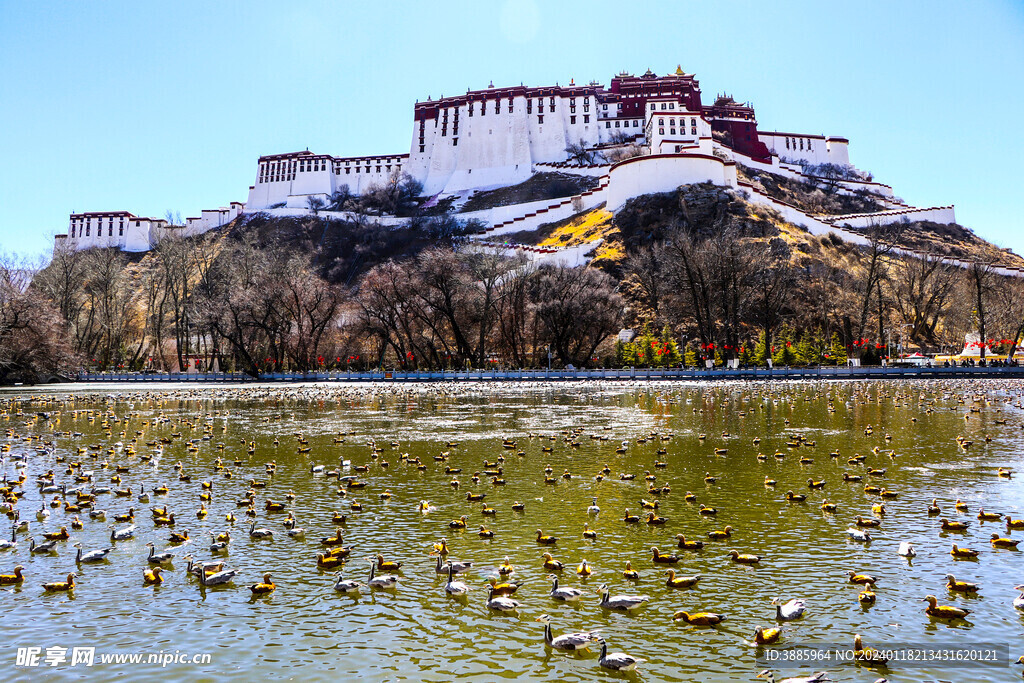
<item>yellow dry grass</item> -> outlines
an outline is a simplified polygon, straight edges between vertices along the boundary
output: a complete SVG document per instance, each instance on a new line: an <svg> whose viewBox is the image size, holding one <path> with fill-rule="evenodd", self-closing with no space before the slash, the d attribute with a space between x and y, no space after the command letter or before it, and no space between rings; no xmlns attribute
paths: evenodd
<svg viewBox="0 0 1024 683"><path fill-rule="evenodd" d="M607 239L613 234L618 234L618 229L612 224L613 214L601 207L582 214L574 218L564 225L558 227L547 238L540 242L538 246L550 246L567 247L576 246L600 239Z"/></svg>

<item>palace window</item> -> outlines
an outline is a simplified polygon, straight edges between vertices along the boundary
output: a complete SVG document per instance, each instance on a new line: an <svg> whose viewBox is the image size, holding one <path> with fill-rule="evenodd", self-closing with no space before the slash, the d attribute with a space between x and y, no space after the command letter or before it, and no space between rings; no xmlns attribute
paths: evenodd
<svg viewBox="0 0 1024 683"><path fill-rule="evenodd" d="M586 114L584 116L584 123L589 123L590 119L590 115Z"/></svg>
<svg viewBox="0 0 1024 683"><path fill-rule="evenodd" d="M474 103L470 100L468 107L468 116L472 117L473 115L474 107Z"/></svg>
<svg viewBox="0 0 1024 683"><path fill-rule="evenodd" d="M509 113L513 113L514 109L514 101L513 97L510 96L508 102L508 109Z"/></svg>
<svg viewBox="0 0 1024 683"><path fill-rule="evenodd" d="M570 124L575 124L576 122L576 116L570 116Z"/></svg>
<svg viewBox="0 0 1024 683"><path fill-rule="evenodd" d="M697 134L697 128L695 127L691 127L691 135L696 136Z"/></svg>
<svg viewBox="0 0 1024 683"><path fill-rule="evenodd" d="M659 135L664 135L664 128L659 128Z"/></svg>
<svg viewBox="0 0 1024 683"><path fill-rule="evenodd" d="M663 110L663 111L667 109L667 103L663 102L661 104L661 110Z"/></svg>
<svg viewBox="0 0 1024 683"><path fill-rule="evenodd" d="M659 118L659 126L664 126L665 119L663 118Z"/></svg>
<svg viewBox="0 0 1024 683"><path fill-rule="evenodd" d="M570 113L575 113L576 109L575 105L571 105L570 108Z"/></svg>
<svg viewBox="0 0 1024 683"><path fill-rule="evenodd" d="M675 128L671 128L670 130L670 134L673 135L677 134L676 133L676 129Z"/></svg>
<svg viewBox="0 0 1024 683"><path fill-rule="evenodd" d="M122 220L120 223L119 221L119 236L123 236L124 234L124 224Z"/></svg>
<svg viewBox="0 0 1024 683"><path fill-rule="evenodd" d="M610 121L606 121L606 128L610 128L611 127L611 123Z"/></svg>
<svg viewBox="0 0 1024 683"><path fill-rule="evenodd" d="M91 227L87 222L86 227L86 236L90 236L90 233Z"/></svg>
<svg viewBox="0 0 1024 683"><path fill-rule="evenodd" d="M500 113L500 99L496 99L495 102L495 113L498 114Z"/></svg>
<svg viewBox="0 0 1024 683"><path fill-rule="evenodd" d="M633 122L633 127L639 127L639 120L634 119Z"/></svg>
<svg viewBox="0 0 1024 683"><path fill-rule="evenodd" d="M605 111L607 111L608 107L607 103L602 105L602 110Z"/></svg>
<svg viewBox="0 0 1024 683"><path fill-rule="evenodd" d="M544 119L543 115L538 115L538 124L543 124L544 120L542 119Z"/></svg>
<svg viewBox="0 0 1024 683"><path fill-rule="evenodd" d="M458 138L456 137L457 138L453 138L452 142L453 146L457 146L458 144Z"/></svg>
<svg viewBox="0 0 1024 683"><path fill-rule="evenodd" d="M532 113L532 99L527 98L526 102L527 108L527 113L528 115Z"/></svg>

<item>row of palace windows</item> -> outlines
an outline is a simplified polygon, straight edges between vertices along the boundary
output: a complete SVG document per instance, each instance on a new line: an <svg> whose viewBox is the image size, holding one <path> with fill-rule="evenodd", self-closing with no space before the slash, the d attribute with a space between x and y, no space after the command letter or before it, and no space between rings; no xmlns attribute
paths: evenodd
<svg viewBox="0 0 1024 683"><path fill-rule="evenodd" d="M697 135L697 131L696 127L691 127L691 135L695 136ZM685 128L681 126L679 130L679 135L685 135ZM670 135L676 135L676 128L669 128ZM665 135L665 128L659 128L659 135Z"/></svg>
<svg viewBox="0 0 1024 683"><path fill-rule="evenodd" d="M785 139L786 149L798 150L802 151L805 150L805 139L801 138L794 138L786 137ZM806 139L806 151L813 151L810 139Z"/></svg>
<svg viewBox="0 0 1024 683"><path fill-rule="evenodd" d="M620 120L614 120L614 127L618 128L622 127L627 128L631 126L628 120L624 121L621 121L621 127L620 124ZM633 119L632 122L632 127L639 127L639 119ZM611 128L612 120L605 120L606 128Z"/></svg>
<svg viewBox="0 0 1024 683"><path fill-rule="evenodd" d="M327 159L314 159L310 160L300 159L298 163L298 172L317 171L322 171L327 170Z"/></svg>
<svg viewBox="0 0 1024 683"><path fill-rule="evenodd" d="M71 232L71 237L76 237L75 231L77 226L77 237L82 237L84 232L84 236L91 236L91 225L89 219L83 219L82 223L72 223ZM120 219L118 225L118 232L119 236L124 236L124 220ZM108 220L107 230L108 228L108 236L113 236L113 218ZM97 237L102 236L102 219L97 219ZM139 225L138 220L135 225Z"/></svg>
<svg viewBox="0 0 1024 683"><path fill-rule="evenodd" d="M274 182L294 180L296 171L296 162L294 161L281 161L266 163L261 165L259 182Z"/></svg>
<svg viewBox="0 0 1024 683"><path fill-rule="evenodd" d="M661 110L675 110L675 102L661 102ZM656 103L651 103L650 107L651 111L656 111Z"/></svg>
<svg viewBox="0 0 1024 683"><path fill-rule="evenodd" d="M670 117L668 125L674 127L676 124L676 119ZM684 127L686 124L686 118L680 118L679 123L680 127ZM691 127L695 127L697 119L691 117L690 122ZM659 126L665 126L665 119L660 117L659 118Z"/></svg>

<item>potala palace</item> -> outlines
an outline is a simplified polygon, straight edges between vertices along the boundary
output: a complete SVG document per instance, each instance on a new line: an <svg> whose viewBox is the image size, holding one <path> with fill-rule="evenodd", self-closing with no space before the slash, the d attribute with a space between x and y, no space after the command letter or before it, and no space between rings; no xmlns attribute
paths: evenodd
<svg viewBox="0 0 1024 683"><path fill-rule="evenodd" d="M870 214L815 217L765 195L738 178L737 164L796 179L810 178L815 166L826 163L849 166L848 140L844 137L759 130L753 107L722 95L705 105L697 78L679 68L667 75L619 73L606 88L597 82L539 87L489 87L414 104L409 153L346 157L304 151L260 156L245 205L234 201L225 208L204 211L181 226L123 211L74 213L70 216L67 235L57 235L56 242L77 248L115 247L128 251L145 251L168 234L197 235L224 225L244 213L264 212L289 217L310 212L310 199L326 201L345 186L355 195L405 172L422 183L428 204L450 197L466 199L475 191L517 184L543 171L596 177L595 187L575 196L458 214L461 219L477 218L490 227L480 238L531 229L604 204L612 212L635 196L672 190L683 184L709 182L745 193L749 201L775 208L786 220L817 234L832 232L852 242L865 241L855 228L903 220L927 220L939 223L955 223L953 206L917 208L904 204L889 187L856 173L839 182L839 192L869 192L886 210ZM554 256L579 263L586 249ZM346 218L346 214L321 210L320 216ZM375 220L398 223L404 219L384 217ZM550 249L530 258L550 258Z"/></svg>

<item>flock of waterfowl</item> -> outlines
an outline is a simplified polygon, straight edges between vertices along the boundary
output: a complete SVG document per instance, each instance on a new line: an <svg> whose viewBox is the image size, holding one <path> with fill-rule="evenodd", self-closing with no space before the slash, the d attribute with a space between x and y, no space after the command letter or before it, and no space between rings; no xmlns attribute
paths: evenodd
<svg viewBox="0 0 1024 683"><path fill-rule="evenodd" d="M576 575L582 584L598 571L602 579L594 602L601 610L635 613L653 603L650 595L611 590L614 579L634 584L657 573L668 592L697 590L705 577L680 571L691 556L721 556L721 565L765 566L784 549L758 548L758 531L723 523L695 538L681 532L689 523L661 515L662 500L679 493L696 520L729 520L729 507L689 491L675 491L663 475L672 473L680 450L706 451L711 463L729 453L730 433L709 441L705 434L684 437L667 430L650 430L623 440L612 439L609 428L589 432L582 427L505 437L492 451L447 440L421 458L403 451L401 434L382 442L342 430L316 451L303 431L275 437L272 448L258 447L253 433L229 435L230 410L178 411L170 406L188 404L189 396L154 392L99 399L86 396L14 398L1 405L0 419L9 422L0 454L4 466L0 511L11 519L10 540L0 540L0 551L46 557L73 546L76 566L109 565L117 545L147 538L140 586L161 587L173 573L176 559L186 563L183 581L193 581L199 590L232 588L242 571L229 565L239 542L258 543L284 537L305 543L307 533L296 517L296 494L273 483L280 469L302 467L311 479L329 482L338 503L326 519L306 519L317 526L318 550L307 560L311 571L328 572L331 589L341 594L402 590L409 564L368 549L361 553L345 538L365 506L355 496L404 509L429 521L439 516L439 507L428 500L403 500L387 486L392 466L444 473L449 485L430 498L444 499L445 510L461 504L464 514L436 522L438 541L424 551L446 596L469 601L477 582L460 579L474 572L476 563L454 558L449 537L495 539L494 519L523 516L528 506L559 506L541 502L545 488L580 480L594 482L580 537L594 544L609 523L648 528L658 543L641 555L637 547L621 569L597 568L584 557L571 562L558 558L559 538L536 529L536 556L506 557L486 577L486 609L494 613L547 612L543 600L580 605L591 592L565 583L565 575ZM848 542L902 556L909 564L920 554L949 553L946 580L922 590L922 618L949 623L965 621L973 610L941 603L935 594L942 587L952 596L978 596L981 586L955 577L955 564L1018 549L1012 531L1024 529L1024 519L954 500L935 500L917 512L934 530L933 538L899 538L899 529L888 529L886 505L899 500L900 492L885 485L901 462L890 435L880 431L871 451L859 455L836 436L820 446L786 421L784 446L773 452L758 451L746 466L754 470L772 460L804 467L823 457L832 462L836 477L806 478L805 491L765 475L764 489L779 506L799 506L851 521L843 533ZM652 470L615 472L610 465L577 460L579 472L545 466L526 475L537 452L542 459L558 449L577 449L588 439L621 456L636 444L652 444L657 450ZM852 399L916 403L926 413L945 407L963 411L967 421L994 399L977 388L958 394L954 389L884 388L871 398L864 387ZM610 654L601 628L555 634L552 616L540 613L544 642L555 650L571 652L600 648L599 666L616 671L632 671L643 659L622 652ZM777 598L752 618L762 621L745 639L756 649L784 642L787 623L802 619L814 605L813 597ZM875 591L888 580L864 566L836 574L836 582L858 586L856 602L865 608L885 599ZM603 510L600 481L628 483L640 493L634 507ZM496 503L491 496L517 477L539 476L537 498ZM548 575L551 587L528 598L514 597L525 583L516 579L518 563L534 564ZM727 614L690 608L671 611L677 624L714 629L727 620ZM89 590L76 571L36 583L46 593ZM857 635L852 639L855 660L870 667L885 667L884 657ZM840 487L861 487L866 501L857 509L846 509L826 494ZM256 573L246 590L255 598L276 592L272 569ZM72 532L107 527L109 545L87 550ZM19 562L7 573L0 573L0 586L20 589L33 581ZM709 491L730 474L728 468L708 466L702 481ZM342 571L364 559L365 581L345 577ZM984 550L975 531L987 523L1006 528L1004 533L984 533ZM951 446L968 458L974 443L962 435ZM794 683L831 680L821 672L785 680ZM679 406L681 393L659 392L658 402ZM835 412L834 396L819 389L817 396ZM1011 480L1012 465L991 473L994 478ZM1024 611L1024 584L1020 594L1008 608ZM484 456L479 470L463 463ZM774 673L765 669L757 676L774 682ZM753 401L739 416L760 409ZM1003 401L1021 407L1011 394ZM165 501L173 494L176 510Z"/></svg>

